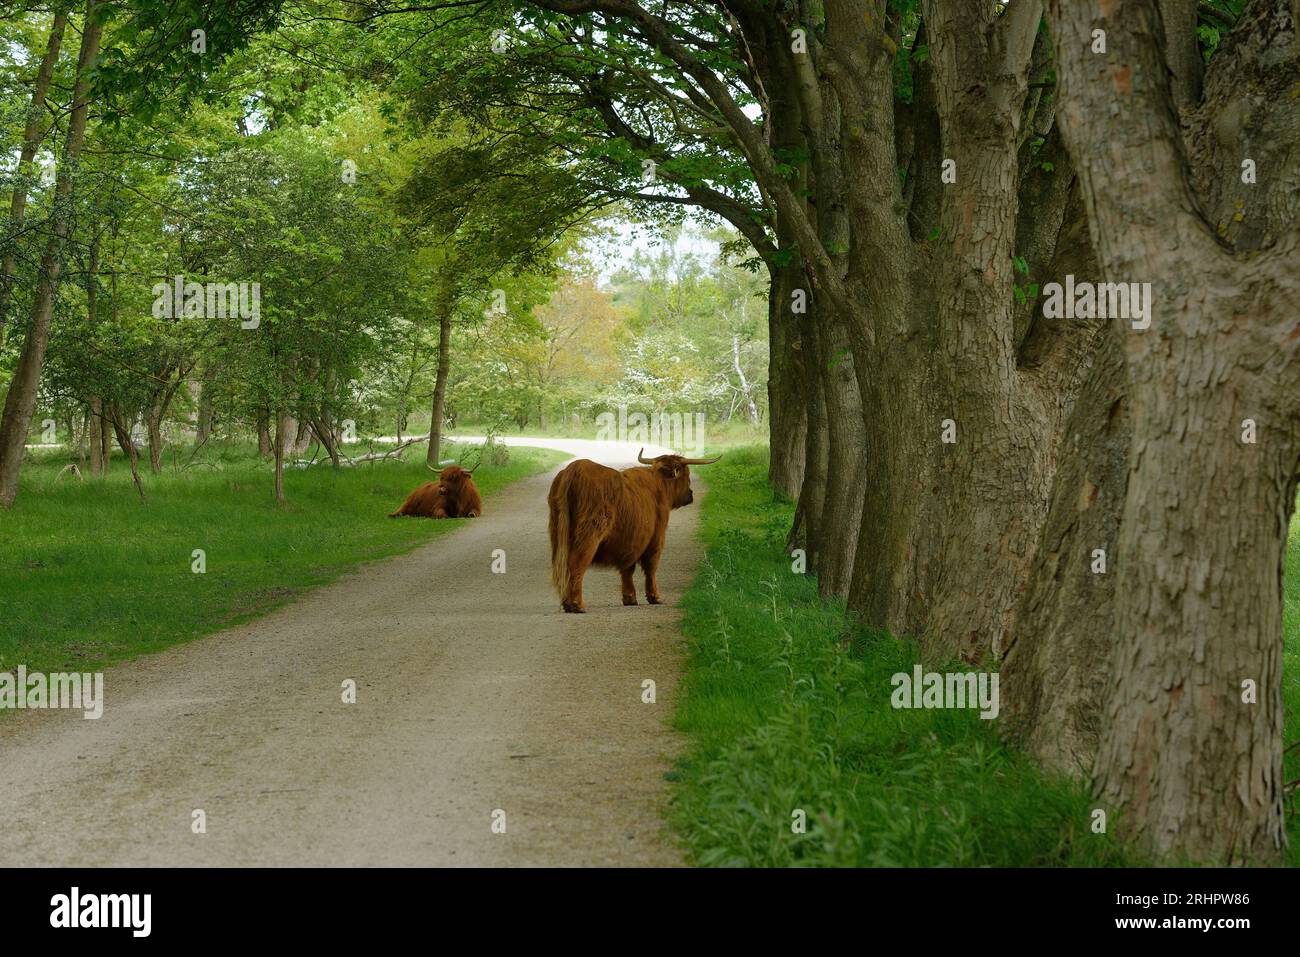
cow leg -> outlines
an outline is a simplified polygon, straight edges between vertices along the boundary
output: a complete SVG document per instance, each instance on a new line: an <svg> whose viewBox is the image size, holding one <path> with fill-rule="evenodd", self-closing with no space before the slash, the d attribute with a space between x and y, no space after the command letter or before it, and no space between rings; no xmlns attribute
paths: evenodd
<svg viewBox="0 0 1300 957"><path fill-rule="evenodd" d="M658 590L656 573L660 554L658 549L644 553L641 559L641 564L645 579L645 587L647 602L651 604L662 604L662 598Z"/></svg>
<svg viewBox="0 0 1300 957"><path fill-rule="evenodd" d="M621 570L622 601L625 606L630 606L637 605L637 599L633 577L636 565L634 564Z"/></svg>
<svg viewBox="0 0 1300 957"><path fill-rule="evenodd" d="M561 606L565 612L580 613L585 612L583 596L583 580L599 546L599 540L580 550L571 550L569 555L567 588Z"/></svg>

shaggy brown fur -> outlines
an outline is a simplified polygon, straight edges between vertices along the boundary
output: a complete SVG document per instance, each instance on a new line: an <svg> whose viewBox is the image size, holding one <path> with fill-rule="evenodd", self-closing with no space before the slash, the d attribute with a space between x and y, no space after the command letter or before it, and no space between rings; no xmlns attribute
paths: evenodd
<svg viewBox="0 0 1300 957"><path fill-rule="evenodd" d="M663 602L655 578L671 510L693 502L688 460L676 455L661 455L646 467L632 467L621 472L585 459L572 462L557 475L548 494L549 526L552 560L552 579L565 612L584 612L582 584L587 568L594 564L620 569L623 604L638 604L632 576L638 562L644 573L647 602L654 604Z"/></svg>
<svg viewBox="0 0 1300 957"><path fill-rule="evenodd" d="M477 517L482 514L483 505L481 497L471 478L471 472L453 465L443 469L438 482L426 483L411 493L400 508L388 517L408 516L438 518Z"/></svg>

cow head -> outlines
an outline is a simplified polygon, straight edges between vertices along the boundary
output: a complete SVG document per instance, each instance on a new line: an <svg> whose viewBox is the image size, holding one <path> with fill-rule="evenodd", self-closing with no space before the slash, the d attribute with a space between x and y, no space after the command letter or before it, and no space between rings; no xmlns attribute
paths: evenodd
<svg viewBox="0 0 1300 957"><path fill-rule="evenodd" d="M638 462L652 467L656 475L668 488L671 507L675 509L690 504L693 500L693 493L690 486L689 466L693 464L711 464L719 460L721 456L710 459L692 459L673 454L660 455L652 459L645 458L643 447L638 455Z"/></svg>
<svg viewBox="0 0 1300 957"><path fill-rule="evenodd" d="M439 478L439 485L447 496L458 499L466 484L471 481L470 477L473 470L466 470L457 465L451 465L441 470Z"/></svg>

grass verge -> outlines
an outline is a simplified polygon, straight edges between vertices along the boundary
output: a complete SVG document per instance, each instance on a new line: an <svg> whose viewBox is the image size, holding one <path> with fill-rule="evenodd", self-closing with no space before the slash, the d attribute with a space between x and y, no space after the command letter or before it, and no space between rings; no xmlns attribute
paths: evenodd
<svg viewBox="0 0 1300 957"><path fill-rule="evenodd" d="M794 573L782 547L794 508L774 501L766 481L766 448L734 450L710 470L701 526L708 556L684 601L689 656L676 723L691 742L669 777L674 781L670 819L694 864L729 866L1101 866L1142 864L1139 858L1110 836L1092 833L1087 788L1065 777L1043 773L1025 756L1000 742L995 724L968 710L894 710L890 704L892 674L910 671L917 658L913 645L848 625L842 604L818 598L814 579ZM1297 628L1300 623L1300 529L1293 525L1288 568L1286 690L1291 740L1296 738ZM806 833L794 833L793 824L800 809L806 816ZM1292 864L1300 839L1292 817Z"/></svg>
<svg viewBox="0 0 1300 957"><path fill-rule="evenodd" d="M82 482L58 473L67 456L51 452L28 463L16 507L0 514L0 671L25 664L30 671L86 671L170 646L261 615L308 589L323 585L358 563L408 551L469 520L387 519L412 489L431 478L419 448L407 453L410 461L368 464L337 470L327 466L286 472L287 504L273 502L271 468L241 447L207 450L200 466L143 476L147 500L140 502L124 461L115 458L108 478ZM564 461L562 452L512 447L508 465L483 464L474 475L489 510L495 490ZM192 571L196 548L205 552L206 574Z"/></svg>

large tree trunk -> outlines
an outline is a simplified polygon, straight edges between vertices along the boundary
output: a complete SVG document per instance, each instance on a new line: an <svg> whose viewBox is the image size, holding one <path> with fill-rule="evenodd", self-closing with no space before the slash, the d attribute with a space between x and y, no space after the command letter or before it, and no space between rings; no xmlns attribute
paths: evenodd
<svg viewBox="0 0 1300 957"><path fill-rule="evenodd" d="M1097 752L1103 700L1110 681L1114 634L1114 595L1117 576L1115 547L1126 495L1131 429L1120 340L1107 334L1069 420L1049 508L1015 629L1001 668L1002 709L1000 723L1004 735L1048 766L1082 777L1091 773Z"/></svg>
<svg viewBox="0 0 1300 957"><path fill-rule="evenodd" d="M450 369L450 345L452 322L452 310L448 307L444 307L439 318L438 362L432 403L429 444L426 454L426 463L436 469L440 460L441 444L447 382Z"/></svg>
<svg viewBox="0 0 1300 957"><path fill-rule="evenodd" d="M30 327L6 399L0 426L0 507L11 506L16 497L26 438L35 408L42 367L48 343L55 294L62 269L64 247L71 230L73 184L85 135L88 114L89 68L98 51L103 26L95 14L96 0L88 0L68 131L58 173L54 211L51 215L51 234L41 259L38 285L32 306Z"/></svg>
<svg viewBox="0 0 1300 957"><path fill-rule="evenodd" d="M1284 400L1269 382L1252 383L1240 372L1258 361L1259 352L1225 349L1240 322L1277 323L1267 309L1197 297L1178 321L1189 333L1159 345L1175 354L1133 380L1133 443L1141 452L1132 465L1118 549L1116 597L1117 660L1097 765L1097 792L1110 806L1119 807L1150 849L1162 856L1183 853L1224 864L1279 860L1284 845L1282 760L1282 575L1288 523L1295 501L1300 448L1293 393ZM1264 424L1260 445L1243 445L1241 421L1256 417ZM1217 338L1194 333L1203 310L1222 317ZM1237 367L1225 376L1225 359Z"/></svg>
<svg viewBox="0 0 1300 957"><path fill-rule="evenodd" d="M821 392L825 402L827 448L825 495L821 511L817 518L818 550L816 568L820 595L831 597L846 597L849 591L864 502L866 462L866 433L863 410L849 345L850 332L847 321L819 307L814 310L813 320L819 326L816 376L822 380Z"/></svg>
<svg viewBox="0 0 1300 957"><path fill-rule="evenodd" d="M1120 812L1123 829L1156 858L1241 863L1278 863L1285 840L1283 816L1281 656L1282 561L1300 461L1300 338L1294 334L1300 308L1300 235L1291 219L1277 244L1249 257L1234 256L1214 237L1232 233L1220 220L1217 229L1202 218L1203 202L1195 196L1164 51L1165 27L1154 0L1114 0L1102 15L1055 0L1052 13L1062 91L1063 129L1089 206L1092 235L1107 280L1153 283L1148 329L1117 322L1133 430L1126 495L1117 534L1113 671L1102 715L1094 788L1103 806ZM1211 66L1224 74L1223 104L1237 108L1246 92L1294 84L1295 24L1284 0L1256 0L1244 13L1225 52ZM1243 119L1223 109L1213 119L1216 138L1229 142L1267 118ZM1092 30L1106 30L1108 55L1088 53Z"/></svg>
<svg viewBox="0 0 1300 957"><path fill-rule="evenodd" d="M791 291L798 284L795 276L799 270L769 264L771 278L768 307L769 346L768 413L770 459L768 479L775 491L791 499L798 497L804 474L809 395L805 383L809 371L802 355L796 317L790 311Z"/></svg>
<svg viewBox="0 0 1300 957"><path fill-rule="evenodd" d="M1048 508L1012 636L1003 654L1001 728L1005 736L1051 767L1079 775L1089 774L1095 760L1102 698L1109 679L1108 662L1112 651L1115 542L1125 495L1130 434L1120 341L1100 320L1075 320L1097 329L1099 346L1087 364L1088 374L1064 427ZM1070 201L1057 228L1056 256L1048 269L1034 272L1040 281L1065 283L1068 274L1088 283L1102 278L1088 235L1087 219L1076 179L1069 175ZM1044 318L1040 307L1026 315L1027 328L1020 334L1022 361L1034 366L1048 362L1063 340L1049 331L1063 320ZM1067 158L1056 157L1059 172L1067 170Z"/></svg>
<svg viewBox="0 0 1300 957"><path fill-rule="evenodd" d="M33 87L25 124L15 184L11 201L9 229L12 236L17 237L23 223L28 195L27 180L32 172L32 165L38 149L45 136L45 102L59 54L68 17L66 10L56 8L46 48ZM5 345L12 281L16 268L17 256L16 248L7 250L0 265L0 350Z"/></svg>
<svg viewBox="0 0 1300 957"><path fill-rule="evenodd" d="M893 215L902 204L897 177L889 174L904 157L896 153L888 52L857 41L851 12L863 5L848 1L828 4L827 41L856 82L836 84L847 115L879 117L886 136L868 124L847 124L844 149L858 255L847 278L857 329L854 354L869 434L867 490L849 606L870 623L919 638L926 657L980 660L998 649L1009 631L1046 506L1060 409L1052 392L1071 388L1068 363L1031 372L1019 366L1012 257L1017 248L1022 111L1027 93L1026 75L1037 31L1039 6L1027 0L998 17L994 8L923 5L933 78L917 74L918 96L933 97L939 118L939 140L924 126L913 130L902 151L940 150L906 157L924 167L954 163L936 201L928 178L914 185L911 198L917 209L939 217L927 233Z"/></svg>
<svg viewBox="0 0 1300 957"><path fill-rule="evenodd" d="M817 297L817 309L842 321L846 337L833 342L837 324L820 323L828 363L847 345L858 381L860 434L845 444L857 458L846 468L831 434L824 527L828 540L817 545L817 567L837 591L848 574L850 608L873 624L920 637L927 656L981 659L999 646L1009 630L1045 510L1063 404L1056 396L1077 387L1069 362L1073 349L1048 350L1054 361L1032 371L1019 366L1012 255L1017 251L1017 212L1027 75L1038 32L1041 6L1033 0L1012 4L1001 17L995 7L925 5L926 38L936 79L922 69L913 74L919 103L907 129L895 129L892 72L900 26L873 0L831 0L823 8L795 4L775 31L758 22L746 27L769 40L765 85L775 117L781 90L793 89L795 104L780 101L799 122L809 179L773 177L762 150L750 140L744 142L755 173L776 204L785 247L797 244ZM849 472L864 504L849 573L831 550L855 505L838 502L836 484ZM807 53L790 52L788 28L806 27ZM1057 190L1042 213L1050 224L1059 218L1065 191ZM956 179L942 184L934 173L946 157L956 160ZM922 170L904 198L897 170ZM827 417L836 422L835 395L827 393ZM789 149L773 124L772 149ZM865 38L861 23L878 25ZM709 78L692 73L708 91Z"/></svg>
<svg viewBox="0 0 1300 957"><path fill-rule="evenodd" d="M800 244L793 222L795 215L818 224L818 216L805 198L796 209L779 210L775 224L778 251L772 255L773 293L780 297L772 326L782 334L773 344L774 363L778 346L798 362L782 360L782 374L798 378L783 383L783 390L802 389L804 406L802 474L789 546L804 548L807 571L816 574L821 594L840 595L847 593L847 569L851 567L861 500L860 461L862 450L861 410L849 350L849 333L844 318L826 298L817 294L813 275L800 260L784 261ZM787 30L759 19L751 24L762 36L763 61L768 72L770 138L773 150L799 152L807 148L805 116L822 114L822 104L801 92L799 64L790 52ZM804 195L813 192L815 178L822 175L829 193L843 188L833 157L829 167L814 163L796 168L790 184ZM819 225L828 234L842 239L846 230L842 207L828 208ZM774 437L778 428L775 410L771 417ZM783 448L780 458L791 454Z"/></svg>
<svg viewBox="0 0 1300 957"><path fill-rule="evenodd" d="M807 292L814 305L809 316L817 349L809 371L820 380L825 409L827 446L824 503L816 519L818 588L823 597L846 597L849 591L865 492L866 426L857 373L853 316L834 300L810 287ZM807 186L812 198L805 206L806 215L815 226L826 248L836 252L828 270L841 279L847 269L852 228L847 213L847 182L840 141L841 129L840 100L832 89L819 89L806 57L787 53L788 43L780 44L782 70L793 78L797 102L790 105L788 123L798 120L802 131L811 131L811 159Z"/></svg>
<svg viewBox="0 0 1300 957"><path fill-rule="evenodd" d="M820 565L821 523L826 495L829 448L826 405L822 377L811 373L804 380L807 398L803 477L787 544L788 549L802 548L805 554L806 569L814 573ZM804 366L817 362L817 351L811 317L804 316L800 328Z"/></svg>

